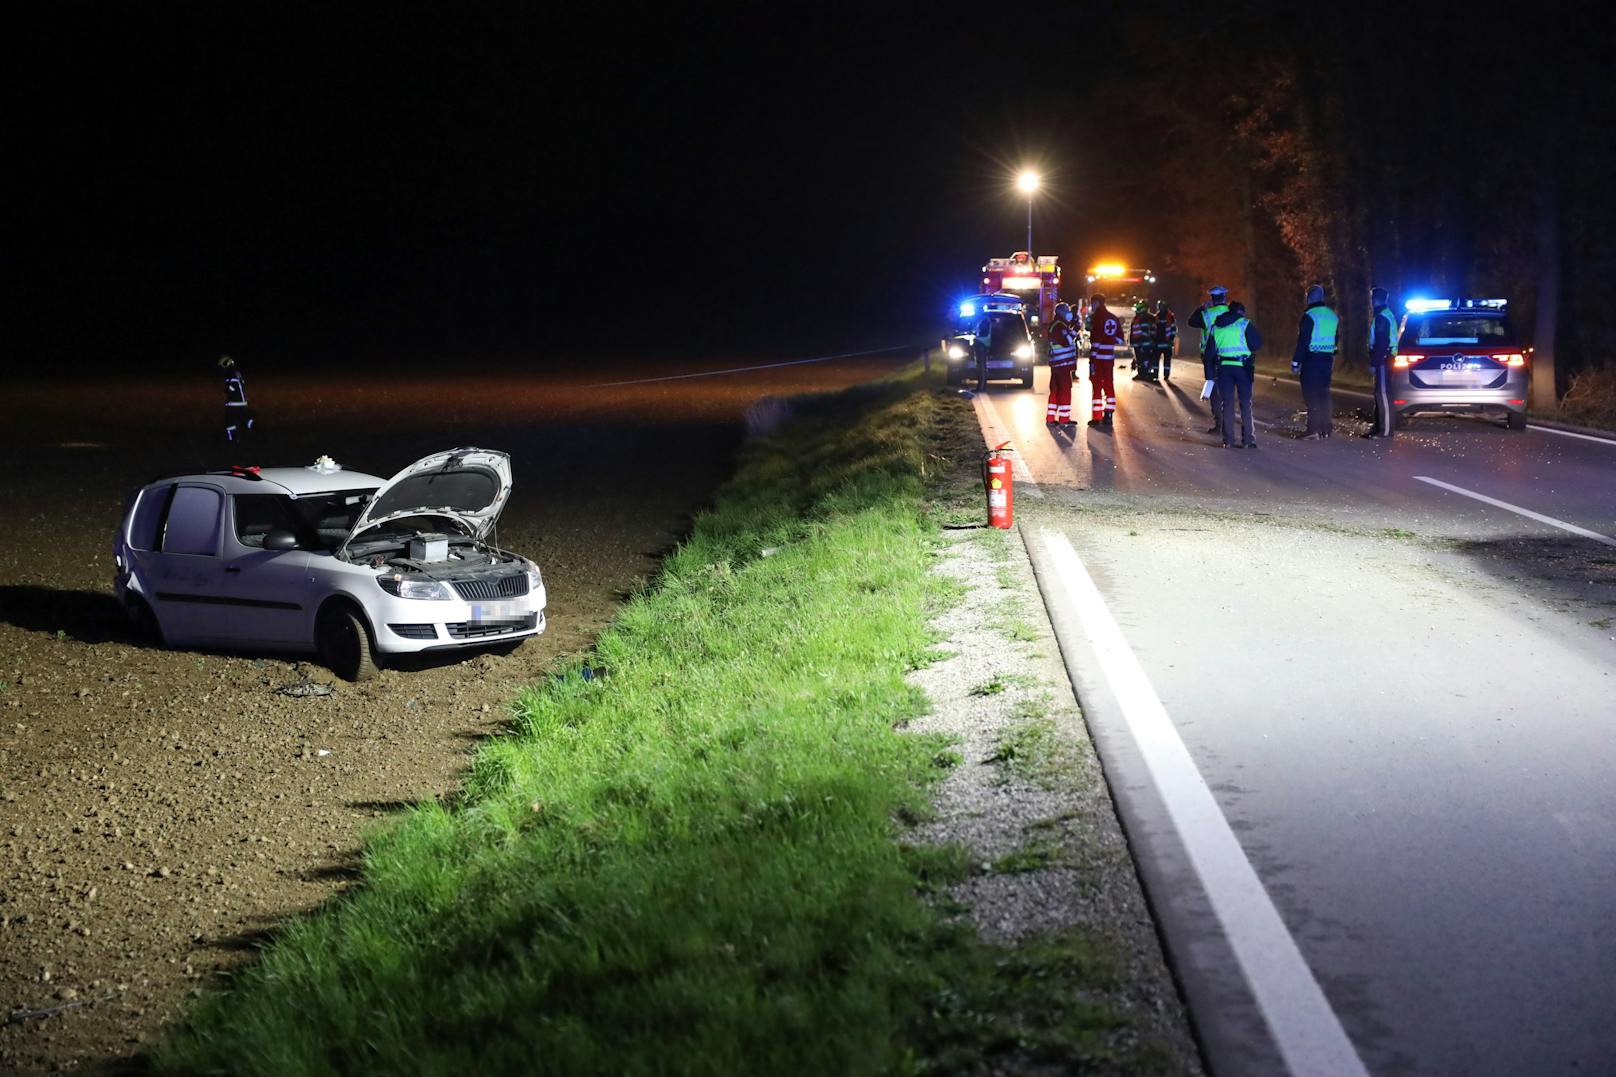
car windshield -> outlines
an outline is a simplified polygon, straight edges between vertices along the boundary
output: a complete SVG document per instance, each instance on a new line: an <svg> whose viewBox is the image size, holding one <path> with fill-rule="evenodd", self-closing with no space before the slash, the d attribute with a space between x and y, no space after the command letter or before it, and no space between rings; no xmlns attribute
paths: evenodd
<svg viewBox="0 0 1616 1077"><path fill-rule="evenodd" d="M1511 336L1509 324L1505 316L1494 312L1448 312L1427 314L1412 318L1404 334L1405 343L1423 346L1454 344L1501 346L1509 342Z"/></svg>
<svg viewBox="0 0 1616 1077"><path fill-rule="evenodd" d="M290 530L297 536L299 548L336 550L347 537L360 513L375 491L366 489L308 495L294 499L282 494L238 494L234 496L236 535L241 544L250 548L262 548L265 534L273 530Z"/></svg>

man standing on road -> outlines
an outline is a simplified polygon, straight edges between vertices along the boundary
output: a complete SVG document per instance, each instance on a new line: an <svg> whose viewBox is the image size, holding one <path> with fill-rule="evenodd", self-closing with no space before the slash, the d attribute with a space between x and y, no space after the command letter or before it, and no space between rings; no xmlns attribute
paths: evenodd
<svg viewBox="0 0 1616 1077"><path fill-rule="evenodd" d="M1337 349L1339 316L1325 303L1325 292L1321 285L1315 284L1308 288L1305 299L1307 306L1300 320L1298 335L1292 362L1292 371L1300 376L1302 392L1308 414L1307 431L1302 440L1319 440L1330 437L1333 429L1330 390L1334 355Z"/></svg>
<svg viewBox="0 0 1616 1077"><path fill-rule="evenodd" d="M1158 299L1155 304L1155 312L1157 327L1157 351L1162 381L1170 381L1171 360L1176 343L1177 335L1176 316L1164 300Z"/></svg>
<svg viewBox="0 0 1616 1077"><path fill-rule="evenodd" d="M1129 329L1129 342L1134 352L1135 380L1156 381L1157 328L1156 319L1143 300L1135 303L1134 316Z"/></svg>
<svg viewBox="0 0 1616 1077"><path fill-rule="evenodd" d="M1097 293L1091 297L1088 326L1090 338L1090 363L1089 370L1093 399L1092 425L1110 428L1116 409L1116 400L1113 375L1115 348L1125 343L1118 317L1107 309L1105 295Z"/></svg>
<svg viewBox="0 0 1616 1077"><path fill-rule="evenodd" d="M1248 449L1256 449L1252 403L1255 354L1262 344L1260 332L1245 316L1245 306L1236 301L1213 324L1209 349L1217 365L1219 394L1222 408L1220 423L1223 447L1232 448L1235 444L1233 440L1235 396L1239 399L1242 436L1241 446Z"/></svg>
<svg viewBox="0 0 1616 1077"><path fill-rule="evenodd" d="M1073 424L1071 409L1071 393L1077 358L1077 336L1069 304L1062 302L1055 307L1054 318L1047 335L1050 355L1050 374L1049 395L1046 410L1046 425Z"/></svg>
<svg viewBox="0 0 1616 1077"><path fill-rule="evenodd" d="M1398 322L1387 302L1387 293L1384 288L1374 287L1371 293L1372 312L1369 333L1371 373L1374 381L1374 411L1373 424L1368 437L1392 438L1395 418L1391 402L1389 380L1391 362L1397 352Z"/></svg>
<svg viewBox="0 0 1616 1077"><path fill-rule="evenodd" d="M240 443L253 427L255 421L245 395L244 378L234 359L227 355L219 358L218 365L223 373L225 396L225 426L226 440L232 443Z"/></svg>
<svg viewBox="0 0 1616 1077"><path fill-rule="evenodd" d="M1227 303L1227 289L1219 285L1213 285L1209 290L1210 299L1192 314L1189 321L1191 327L1200 330L1199 350L1202 357L1204 378L1213 385L1209 402L1214 422L1207 432L1222 434L1227 441L1228 435L1222 427L1222 402L1217 384L1218 374L1217 365L1211 355L1212 331L1215 321L1230 309Z"/></svg>

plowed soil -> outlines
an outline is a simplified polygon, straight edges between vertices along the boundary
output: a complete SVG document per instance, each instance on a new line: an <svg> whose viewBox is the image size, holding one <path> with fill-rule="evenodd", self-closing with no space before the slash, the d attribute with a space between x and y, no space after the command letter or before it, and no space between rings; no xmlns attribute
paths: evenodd
<svg viewBox="0 0 1616 1077"><path fill-rule="evenodd" d="M622 366L563 376L510 369L457 378L294 375L245 368L261 431L253 444L229 449L219 439L222 394L206 371L176 382L91 381L6 383L0 414L8 526L0 532L0 1014L0 1073L123 1069L202 986L246 960L274 928L330 899L354 878L361 835L406 803L453 795L470 753L483 738L501 735L509 701L566 655L583 649L728 473L747 409L761 397L839 387L890 370L891 360L870 359L708 378L683 376L727 363ZM386 476L431 451L472 443L512 453L516 488L498 529L501 544L538 560L549 588L549 631L507 655L482 652L414 662L358 685L338 681L311 658L295 655L231 655L157 649L134 642L111 595L111 542L126 496L151 477L237 463L296 464L326 453L356 469ZM669 378L599 389L592 381Z"/></svg>

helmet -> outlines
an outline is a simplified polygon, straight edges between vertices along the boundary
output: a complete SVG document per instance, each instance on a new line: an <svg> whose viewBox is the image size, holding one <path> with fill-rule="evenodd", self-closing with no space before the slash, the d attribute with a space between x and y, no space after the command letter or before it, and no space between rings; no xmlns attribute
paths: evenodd
<svg viewBox="0 0 1616 1077"><path fill-rule="evenodd" d="M1314 284L1307 289L1305 300L1306 304L1311 305L1323 303L1325 299L1325 291L1322 285Z"/></svg>
<svg viewBox="0 0 1616 1077"><path fill-rule="evenodd" d="M1145 311L1147 307L1147 302L1140 300L1134 304L1134 312L1139 313Z"/></svg>
<svg viewBox="0 0 1616 1077"><path fill-rule="evenodd" d="M224 355L218 361L218 366L222 368L233 368L236 364L234 359L228 355Z"/></svg>
<svg viewBox="0 0 1616 1077"><path fill-rule="evenodd" d="M1064 301L1057 304L1054 309L1054 315L1057 320L1064 321L1069 321L1071 317L1071 308L1069 304Z"/></svg>
<svg viewBox="0 0 1616 1077"><path fill-rule="evenodd" d="M1228 292L1224 286L1219 285L1214 285L1209 288L1209 295L1217 299L1226 299Z"/></svg>
<svg viewBox="0 0 1616 1077"><path fill-rule="evenodd" d="M1155 313L1161 313L1166 309L1167 305L1164 299L1158 299L1155 302Z"/></svg>
<svg viewBox="0 0 1616 1077"><path fill-rule="evenodd" d="M1376 304L1386 304L1388 296L1386 289L1377 286L1372 288L1371 293L1371 301Z"/></svg>

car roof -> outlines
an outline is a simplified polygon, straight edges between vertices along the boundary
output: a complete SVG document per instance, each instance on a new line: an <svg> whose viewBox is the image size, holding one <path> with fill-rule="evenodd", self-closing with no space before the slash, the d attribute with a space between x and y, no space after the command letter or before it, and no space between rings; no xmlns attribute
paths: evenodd
<svg viewBox="0 0 1616 1077"><path fill-rule="evenodd" d="M153 481L157 483L202 482L217 486L229 494L281 493L295 498L333 492L380 488L386 480L375 475L343 469L320 471L307 467L260 468L255 475L238 471L205 473L172 476Z"/></svg>

